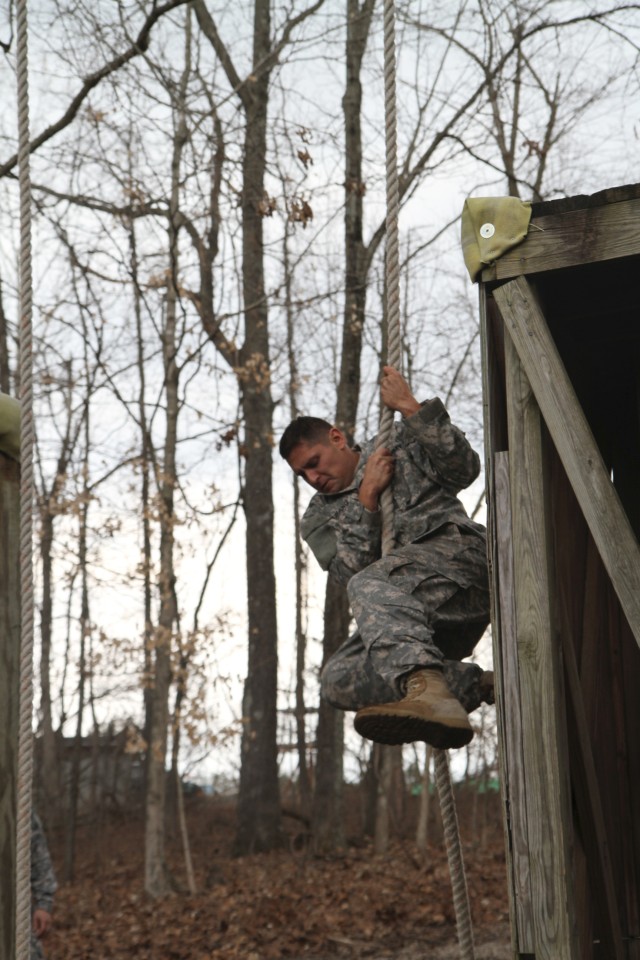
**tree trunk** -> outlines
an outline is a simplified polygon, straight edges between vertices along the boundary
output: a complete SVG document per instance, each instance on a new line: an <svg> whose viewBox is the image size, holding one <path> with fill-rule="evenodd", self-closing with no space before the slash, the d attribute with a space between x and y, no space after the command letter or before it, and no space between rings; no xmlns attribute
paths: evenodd
<svg viewBox="0 0 640 960"><path fill-rule="evenodd" d="M372 0L367 0L360 6L358 0L347 0L346 79L343 104L345 143L345 303L340 378L336 418L337 425L351 435L354 431L360 387L360 363L365 311L368 262L363 242L363 202L365 187L362 177L362 133L361 129L362 85L360 75L369 32L374 4Z"/></svg>
<svg viewBox="0 0 640 960"><path fill-rule="evenodd" d="M39 802L41 810L46 811L45 820L51 822L52 817L58 820L61 816L59 766L57 759L57 745L53 726L50 670L52 635L52 613L53 591L52 579L53 523L53 514L45 504L41 509L40 550L42 585L42 597L40 624L41 646L40 669L41 709L42 738L41 767L39 771Z"/></svg>
<svg viewBox="0 0 640 960"><path fill-rule="evenodd" d="M376 854L385 855L388 851L390 838L394 829L397 835L403 822L404 802L404 777L402 767L402 746L378 746L377 758L374 768L376 776L376 800L374 846Z"/></svg>
<svg viewBox="0 0 640 960"><path fill-rule="evenodd" d="M8 344L8 337L7 320L4 308L4 302L1 275L0 278L0 391L6 394L10 393L10 366Z"/></svg>
<svg viewBox="0 0 640 960"><path fill-rule="evenodd" d="M401 744L392 749L391 768L391 785L390 804L391 824L394 835L403 838L406 834L405 830L407 801L406 784L403 763L403 748Z"/></svg>
<svg viewBox="0 0 640 960"><path fill-rule="evenodd" d="M303 625L303 606L305 602L303 587L303 575L305 564L300 527L300 484L298 476L294 476L294 506L295 566L296 598L295 626L296 642L295 705L296 721L296 738L298 758L298 780L300 809L307 816L311 805L311 782L307 759L305 683L306 651L306 635Z"/></svg>
<svg viewBox="0 0 640 960"><path fill-rule="evenodd" d="M377 786L374 843L374 850L377 855L385 855L388 851L390 832L390 813L389 808L392 777L392 746L380 746L376 768L376 782Z"/></svg>
<svg viewBox="0 0 640 960"><path fill-rule="evenodd" d="M343 103L345 138L345 300L340 377L337 394L336 424L349 435L353 434L358 405L360 384L360 364L366 295L367 263L363 243L363 204L361 115L362 93L360 73L373 11L373 0L365 0L361 8L357 0L347 0L346 81ZM335 824L343 822L342 799L343 764L342 760L344 735L342 714L336 718L334 708L321 702L318 723L318 747L313 819L314 842L324 851L343 845L343 833L335 831ZM347 639L349 625L349 612L347 595L344 588L327 580L324 615L323 663Z"/></svg>
<svg viewBox="0 0 640 960"><path fill-rule="evenodd" d="M143 697L144 707L143 738L148 747L151 739L152 697L151 680L153 673L153 641L151 568L152 548L151 528L150 477L152 450L146 411L146 378L144 358L145 343L143 333L135 221L129 223L130 268L133 288L134 312L136 327L137 364L139 381L138 390L138 415L141 437L141 483L140 500L142 531L143 600L144 620L143 647ZM147 781L150 750L147 749L145 757L145 791Z"/></svg>
<svg viewBox="0 0 640 960"><path fill-rule="evenodd" d="M64 387L66 422L55 472L50 488L42 491L39 499L40 521L40 542L39 547L42 575L42 598L40 622L41 649L40 654L40 683L42 727L42 761L39 773L39 802L45 822L60 822L63 815L61 800L62 790L58 757L58 739L54 731L50 672L53 636L53 609L54 587L53 565L54 519L59 513L59 505L69 468L72 450L75 445L76 433L73 423L73 374L71 362L66 363L68 379Z"/></svg>
<svg viewBox="0 0 640 960"><path fill-rule="evenodd" d="M82 487L79 508L78 563L81 582L80 647L78 666L79 677L76 731L72 763L69 805L69 816L66 824L67 830L64 869L65 880L70 883L74 878L77 827L82 773L82 731L86 699L87 665L87 640L91 631L89 597L87 532L88 528L89 506L91 501L89 477L91 450L91 390L87 389L83 405L82 421L84 452L82 467ZM88 332L83 314L84 373L87 387L90 381L88 353ZM69 382L69 396L72 382L70 369Z"/></svg>
<svg viewBox="0 0 640 960"><path fill-rule="evenodd" d="M166 412L163 460L159 476L160 529L159 615L155 641L155 664L151 719L150 741L148 749L145 832L145 891L152 896L161 896L169 892L171 885L165 858L166 759L169 715L169 692L172 679L171 656L173 632L177 619L175 596L174 543L177 430L179 413L179 368L177 362L177 336L176 325L178 257L176 221L179 209L180 170L182 151L187 135L184 107L185 88L190 69L190 41L187 14L186 55L176 109L178 121L174 140L171 173L170 221L168 235L170 256L166 314L162 343Z"/></svg>
<svg viewBox="0 0 640 960"><path fill-rule="evenodd" d="M311 805L311 783L307 760L306 714L304 674L306 662L306 636L303 625L303 610L306 598L304 588L305 555L301 536L300 481L297 475L293 474L293 494L295 601L295 641L296 651L295 696L296 738L298 758L298 781L300 810L307 816ZM289 371L289 413L292 421L299 415L297 392L299 388L294 333L294 312L292 302L292 277L288 246L289 230L285 227L283 242L283 262L285 282L285 296L287 327L287 348Z"/></svg>
<svg viewBox="0 0 640 960"><path fill-rule="evenodd" d="M427 859L428 833L428 827L430 803L430 767L432 751L430 745L425 745L425 756L423 773L421 781L421 786L416 834L416 846L421 858L424 867Z"/></svg>
<svg viewBox="0 0 640 960"><path fill-rule="evenodd" d="M185 862L185 869L189 893L194 896L197 892L197 889L194 872L186 817L184 803L184 794L182 780L178 773L175 779L176 793L177 813Z"/></svg>
<svg viewBox="0 0 640 960"><path fill-rule="evenodd" d="M320 700L317 731L317 756L315 786L312 813L312 832L314 849L317 854L326 855L345 846L343 799L343 763L344 721L343 712ZM348 634L349 614L346 590L334 581L328 579L325 599L323 648L325 661Z"/></svg>
<svg viewBox="0 0 640 960"><path fill-rule="evenodd" d="M380 754L383 745L373 742L370 746L370 752L365 774L362 781L363 791L363 831L366 837L374 837L376 829L376 815L378 788L378 776L377 771L381 761Z"/></svg>
<svg viewBox="0 0 640 960"><path fill-rule="evenodd" d="M239 854L268 850L280 844L280 809L277 762L277 641L276 599L273 547L272 434L273 403L271 399L268 315L265 293L263 227L260 205L263 198L267 150L266 142L269 71L259 72L245 100L246 127L243 160L242 216L243 220L243 292L245 315L245 338L241 354L240 374L245 431L246 479L245 498L248 611L248 667L243 700L243 727L235 852ZM270 52L270 0L255 0L253 61L256 68Z"/></svg>
<svg viewBox="0 0 640 960"><path fill-rule="evenodd" d="M245 120L245 138L242 162L242 277L245 335L242 349L225 336L213 305L212 259L217 251L218 223L218 197L224 153L221 137L216 134L218 142L213 169L210 212L211 228L208 243L197 242L201 283L198 304L205 331L238 377L245 429L243 452L246 458L244 499L245 503L248 607L248 667L243 700L243 727L235 852L239 854L271 849L281 841L277 757L277 632L273 543L272 451L273 404L271 399L268 314L264 280L264 250L262 217L267 156L267 116L271 70L281 52L271 48L270 0L254 0L254 26L251 76L243 80L236 71L233 61L203 0L194 0L193 7L201 29L209 40L241 104ZM318 9L324 0L319 0L289 20L281 35L281 47L288 41L291 30Z"/></svg>
<svg viewBox="0 0 640 960"><path fill-rule="evenodd" d="M69 813L66 823L66 835L64 865L64 880L71 883L74 879L77 825L82 771L82 731L85 703L86 661L86 639L90 628L89 621L89 608L87 574L87 528L88 498L84 499L80 514L80 527L78 541L78 560L80 569L81 581L80 649L78 661L79 681L76 727L72 759L69 799ZM85 454L88 459L89 452L87 447ZM85 462L85 482L87 466Z"/></svg>

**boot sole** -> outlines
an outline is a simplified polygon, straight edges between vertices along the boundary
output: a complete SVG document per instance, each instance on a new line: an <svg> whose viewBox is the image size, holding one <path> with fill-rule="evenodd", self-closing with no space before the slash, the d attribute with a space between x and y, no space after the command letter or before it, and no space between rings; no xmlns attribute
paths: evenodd
<svg viewBox="0 0 640 960"><path fill-rule="evenodd" d="M397 745L419 741L425 742L437 749L458 749L468 744L474 736L473 728L455 728L437 722L425 720L417 717L397 715L372 714L361 716L356 715L353 726L361 736L382 744Z"/></svg>

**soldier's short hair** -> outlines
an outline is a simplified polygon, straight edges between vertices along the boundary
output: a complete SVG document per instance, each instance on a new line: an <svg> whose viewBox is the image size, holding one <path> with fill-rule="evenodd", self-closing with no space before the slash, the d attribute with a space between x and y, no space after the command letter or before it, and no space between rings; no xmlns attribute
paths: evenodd
<svg viewBox="0 0 640 960"><path fill-rule="evenodd" d="M298 416L286 427L279 444L279 451L282 458L287 460L295 448L301 443L315 443L328 442L328 435L333 426L327 421L318 417L308 416Z"/></svg>

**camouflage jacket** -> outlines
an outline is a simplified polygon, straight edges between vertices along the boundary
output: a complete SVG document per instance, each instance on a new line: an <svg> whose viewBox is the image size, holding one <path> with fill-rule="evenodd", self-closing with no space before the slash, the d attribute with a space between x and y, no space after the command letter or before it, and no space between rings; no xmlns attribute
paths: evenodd
<svg viewBox="0 0 640 960"><path fill-rule="evenodd" d="M33 910L42 909L50 913L52 912L54 895L57 888L57 884L47 842L41 822L36 814L32 812L31 855L31 883L32 905Z"/></svg>
<svg viewBox="0 0 640 960"><path fill-rule="evenodd" d="M396 547L418 542L449 522L477 537L484 538L484 527L469 519L457 494L475 480L480 470L479 457L470 446L463 432L452 423L442 402L437 398L422 403L419 411L395 425L393 438L389 446L395 457L395 466L392 488L394 508L394 535ZM367 510L358 500L358 491L366 463L375 446L375 439L360 447L360 457L353 481L349 487L335 494L315 493L301 521L302 535L324 570L345 585L352 575L378 559L381 554L381 513Z"/></svg>

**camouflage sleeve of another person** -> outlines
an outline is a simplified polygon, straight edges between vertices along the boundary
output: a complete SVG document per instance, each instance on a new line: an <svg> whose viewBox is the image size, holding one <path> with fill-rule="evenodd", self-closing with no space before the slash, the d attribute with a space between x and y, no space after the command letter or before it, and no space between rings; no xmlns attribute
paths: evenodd
<svg viewBox="0 0 640 960"><path fill-rule="evenodd" d="M31 852L31 888L33 909L42 909L51 914L53 907L53 900L57 885L49 850L42 824L38 816L33 812L32 817Z"/></svg>
<svg viewBox="0 0 640 960"><path fill-rule="evenodd" d="M333 579L346 586L353 575L368 566L380 557L381 534L381 513L366 510L354 493L345 496L335 514L318 498L313 498L302 520L301 529L302 534L321 566Z"/></svg>
<svg viewBox="0 0 640 960"><path fill-rule="evenodd" d="M464 433L451 422L448 412L439 398L435 398L422 403L419 411L402 421L402 426L408 438L417 440L424 449L443 486L457 493L471 484L480 473L480 459L469 443Z"/></svg>

